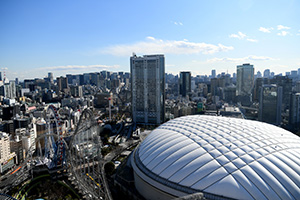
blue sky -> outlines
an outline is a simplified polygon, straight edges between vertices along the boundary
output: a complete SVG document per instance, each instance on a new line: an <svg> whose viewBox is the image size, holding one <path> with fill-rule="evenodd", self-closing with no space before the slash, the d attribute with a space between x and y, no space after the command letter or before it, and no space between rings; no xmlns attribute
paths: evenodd
<svg viewBox="0 0 300 200"><path fill-rule="evenodd" d="M256 72L269 68L276 73L283 73L300 68L300 1L294 0L233 0L229 1L217 0L206 1L202 0L186 1L180 0L152 1L122 1L80 0L48 1L28 0L24 1L2 0L0 4L0 68L4 68L9 79L13 79L17 77L21 80L28 78L45 77L49 71L53 72L55 77L68 73L75 74L105 70L116 71L130 71L129 58L134 51L137 55L152 54L165 54L166 60L166 72L177 73L184 70L191 70L193 75L198 75L210 74L212 69L216 69L217 73L226 72L232 73L236 71L236 66L245 63L253 64Z"/></svg>

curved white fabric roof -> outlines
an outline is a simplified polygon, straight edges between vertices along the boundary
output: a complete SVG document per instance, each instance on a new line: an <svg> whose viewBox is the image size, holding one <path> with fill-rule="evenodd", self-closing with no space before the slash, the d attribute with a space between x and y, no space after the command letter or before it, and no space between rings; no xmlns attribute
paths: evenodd
<svg viewBox="0 0 300 200"><path fill-rule="evenodd" d="M135 160L138 160L137 165L146 175L154 177L159 181L179 190L200 192L237 199L300 199L300 137L297 136L281 128L261 122L241 119L199 115L194 115L177 118L162 125L154 130L140 145L135 154Z"/></svg>

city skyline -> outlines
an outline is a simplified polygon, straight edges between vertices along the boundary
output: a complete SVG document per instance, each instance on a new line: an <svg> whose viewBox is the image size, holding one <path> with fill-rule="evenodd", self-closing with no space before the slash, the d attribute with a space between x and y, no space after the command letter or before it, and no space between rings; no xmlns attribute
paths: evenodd
<svg viewBox="0 0 300 200"><path fill-rule="evenodd" d="M2 28L0 35L0 69L5 68L7 79L19 78L19 80L41 77L46 77L48 72L53 72L55 78L67 74L76 74L93 72L105 70L130 72L130 64L129 59L133 52L139 55L164 54L166 59L166 72L176 74L182 71L192 71L192 76L199 75L210 75L212 69L216 69L217 74L223 72L236 73L236 66L245 63L251 63L257 71L263 73L264 69L269 69L277 74L282 73L300 68L299 48L300 36L299 14L300 2L296 1L271 1L241 0L243 1L219 2L214 1L206 2L192 1L185 3L178 1L166 1L162 2L154 1L150 3L134 1L129 3L120 1L110 2L91 1L87 2L59 1L44 2L30 1L15 3L6 1L0 2L0 24Z"/></svg>

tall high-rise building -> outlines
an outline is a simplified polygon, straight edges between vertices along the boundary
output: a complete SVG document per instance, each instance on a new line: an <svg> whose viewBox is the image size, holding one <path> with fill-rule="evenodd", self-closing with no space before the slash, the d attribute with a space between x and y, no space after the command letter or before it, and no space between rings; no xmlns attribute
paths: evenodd
<svg viewBox="0 0 300 200"><path fill-rule="evenodd" d="M262 77L266 78L270 78L270 69L266 69L265 71L264 69L264 76Z"/></svg>
<svg viewBox="0 0 300 200"><path fill-rule="evenodd" d="M53 73L52 72L48 72L48 78L50 83L53 84Z"/></svg>
<svg viewBox="0 0 300 200"><path fill-rule="evenodd" d="M73 75L69 74L66 74L67 80L68 78L68 83L69 85L73 84Z"/></svg>
<svg viewBox="0 0 300 200"><path fill-rule="evenodd" d="M214 69L213 68L211 77L214 78L216 77L216 70Z"/></svg>
<svg viewBox="0 0 300 200"><path fill-rule="evenodd" d="M164 55L145 55L142 57L138 57L134 54L130 59L131 80L132 102L132 118L135 123L144 124L160 124L164 122L165 114L165 60Z"/></svg>
<svg viewBox="0 0 300 200"><path fill-rule="evenodd" d="M186 97L191 91L191 72L180 72L180 77L179 81L180 81L179 85L179 89L180 95L183 95L181 96Z"/></svg>
<svg viewBox="0 0 300 200"><path fill-rule="evenodd" d="M257 78L255 81L253 90L252 101L257 102L259 102L260 96L260 90L263 84L264 85L268 84L270 83L270 79L266 78Z"/></svg>
<svg viewBox="0 0 300 200"><path fill-rule="evenodd" d="M276 84L277 86L281 86L283 88L282 103L282 109L285 110L289 108L290 103L290 99L292 91L292 88L293 84L292 79L291 79L286 76L276 76L272 79L270 79L270 84Z"/></svg>
<svg viewBox="0 0 300 200"><path fill-rule="evenodd" d="M68 89L68 78L66 77L61 77L63 76L57 78L57 84L59 88L59 91L65 91L65 89Z"/></svg>
<svg viewBox="0 0 300 200"><path fill-rule="evenodd" d="M248 64L244 64L242 65L238 65L237 68L237 95L241 95L242 96L246 95L250 95L254 82L254 69L253 65Z"/></svg>
<svg viewBox="0 0 300 200"><path fill-rule="evenodd" d="M258 120L261 121L276 125L280 125L281 121L281 116L282 96L282 87L275 85L264 85L261 87L260 94L259 107Z"/></svg>
<svg viewBox="0 0 300 200"><path fill-rule="evenodd" d="M289 112L289 124L292 130L296 130L300 128L300 93L294 93L292 94L291 95L290 107Z"/></svg>
<svg viewBox="0 0 300 200"><path fill-rule="evenodd" d="M219 78L215 78L211 79L211 95L214 96L223 96L217 91L221 88L224 88L225 86L225 77L221 77Z"/></svg>
<svg viewBox="0 0 300 200"><path fill-rule="evenodd" d="M259 71L257 71L256 78L261 78L262 76L261 72Z"/></svg>
<svg viewBox="0 0 300 200"><path fill-rule="evenodd" d="M5 85L0 86L0 95L4 96L6 98L12 99L16 98L16 88L15 81L8 81L8 80L3 84Z"/></svg>
<svg viewBox="0 0 300 200"><path fill-rule="evenodd" d="M251 94L254 83L254 67L248 63L247 64L239 65L237 67L237 77L236 88L236 92L238 99L238 101L242 103L242 105L249 105L251 102Z"/></svg>

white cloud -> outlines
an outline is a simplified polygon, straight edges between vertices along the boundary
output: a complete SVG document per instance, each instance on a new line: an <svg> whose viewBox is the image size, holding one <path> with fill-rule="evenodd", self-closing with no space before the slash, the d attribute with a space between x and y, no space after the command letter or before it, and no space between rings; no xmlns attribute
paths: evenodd
<svg viewBox="0 0 300 200"><path fill-rule="evenodd" d="M147 41L143 41L132 44L123 44L110 46L102 49L100 53L109 54L117 56L128 56L132 54L132 52L137 52L140 54L196 54L198 53L209 54L231 50L235 49L231 46L227 46L220 44L216 45L212 44L202 43L191 42L184 40L162 40L151 37L146 37Z"/></svg>
<svg viewBox="0 0 300 200"><path fill-rule="evenodd" d="M247 35L242 33L243 32L238 32L238 34L232 34L228 36L232 38L244 39Z"/></svg>
<svg viewBox="0 0 300 200"><path fill-rule="evenodd" d="M277 30L290 29L292 28L286 26L280 25L278 25L277 28Z"/></svg>
<svg viewBox="0 0 300 200"><path fill-rule="evenodd" d="M40 70L57 71L73 71L84 70L88 71L93 70L95 71L109 69L116 69L120 67L117 65L112 66L102 65L66 65L64 66L55 66L39 68Z"/></svg>
<svg viewBox="0 0 300 200"><path fill-rule="evenodd" d="M184 24L182 22L178 22L174 21L176 22L171 21L171 23L175 24L173 25L178 25L182 26Z"/></svg>
<svg viewBox="0 0 300 200"><path fill-rule="evenodd" d="M262 56L248 55L250 56L248 56L241 58L215 58L207 60L208 63L223 62L242 63L244 62L257 61L262 61L277 60L275 59L270 57Z"/></svg>
<svg viewBox="0 0 300 200"><path fill-rule="evenodd" d="M155 38L150 36L149 36L145 38L149 40L155 41Z"/></svg>
<svg viewBox="0 0 300 200"><path fill-rule="evenodd" d="M240 40L246 39L247 41L254 42L258 42L258 40L249 38L247 35L239 31L238 34L232 34L228 36L231 38L238 38Z"/></svg>
<svg viewBox="0 0 300 200"><path fill-rule="evenodd" d="M259 31L266 33L271 33L271 29L272 30L274 29L271 27L269 28L261 27L260 26Z"/></svg>
<svg viewBox="0 0 300 200"><path fill-rule="evenodd" d="M246 40L252 42L258 42L258 40L254 39L247 38Z"/></svg>
<svg viewBox="0 0 300 200"><path fill-rule="evenodd" d="M290 33L286 31L282 31L279 33L276 34L280 36L285 36L289 34Z"/></svg>

